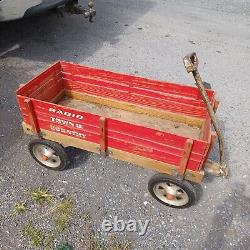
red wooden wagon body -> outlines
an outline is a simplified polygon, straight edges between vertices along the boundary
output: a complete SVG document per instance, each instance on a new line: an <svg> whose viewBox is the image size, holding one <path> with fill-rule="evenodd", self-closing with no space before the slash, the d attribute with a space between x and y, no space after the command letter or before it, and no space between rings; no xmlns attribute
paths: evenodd
<svg viewBox="0 0 250 250"><path fill-rule="evenodd" d="M178 178L198 182L202 180L204 174L203 167L208 155L215 137L212 131L211 120L198 88L154 80L97 69L60 61L56 63L17 90L17 98L23 119L23 128L26 133L34 134L41 138L56 142L66 146L73 146L137 164ZM214 109L218 106L214 91L206 90L210 102ZM89 112L85 109L89 104L96 108ZM165 121L171 129L161 129ZM96 111L101 107L105 108L104 114ZM147 122L137 123L137 118ZM116 115L109 115L109 109ZM74 99L74 105L70 102Z"/></svg>

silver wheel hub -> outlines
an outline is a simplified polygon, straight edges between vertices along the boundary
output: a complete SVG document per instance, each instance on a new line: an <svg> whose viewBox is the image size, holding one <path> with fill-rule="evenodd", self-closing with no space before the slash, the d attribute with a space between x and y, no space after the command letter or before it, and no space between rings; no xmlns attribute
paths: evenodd
<svg viewBox="0 0 250 250"><path fill-rule="evenodd" d="M48 146L41 144L35 144L33 148L33 153L37 160L48 167L53 168L59 167L61 163L61 162L60 158L53 149Z"/></svg>
<svg viewBox="0 0 250 250"><path fill-rule="evenodd" d="M157 183L154 187L153 190L157 198L166 203L170 205L177 206L183 206L187 204L189 200L189 198L187 194L182 188L177 185L170 182L159 182L161 183Z"/></svg>

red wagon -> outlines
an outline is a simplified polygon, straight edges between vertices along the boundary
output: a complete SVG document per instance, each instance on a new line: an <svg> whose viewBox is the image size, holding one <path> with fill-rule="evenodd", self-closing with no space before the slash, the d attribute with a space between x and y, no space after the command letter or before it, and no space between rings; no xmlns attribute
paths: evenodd
<svg viewBox="0 0 250 250"><path fill-rule="evenodd" d="M23 128L25 133L34 135L38 137L30 142L29 149L33 158L45 167L56 170L61 170L66 167L68 160L64 147L72 146L128 162L160 172L149 181L149 191L157 200L169 206L180 208L187 207L193 204L196 199L196 192L192 182L200 183L204 175L204 167L213 174L223 175L227 174L223 151L223 139L214 115L218 104L213 90L205 90L198 72L198 63L196 55L193 54L183 59L188 72L193 72L198 88L194 87L152 80L78 65L61 61L56 63L26 84L21 86L16 92L18 102L23 118ZM221 159L220 164L214 163L208 160L208 155L217 136L212 130L212 124L219 136Z"/></svg>

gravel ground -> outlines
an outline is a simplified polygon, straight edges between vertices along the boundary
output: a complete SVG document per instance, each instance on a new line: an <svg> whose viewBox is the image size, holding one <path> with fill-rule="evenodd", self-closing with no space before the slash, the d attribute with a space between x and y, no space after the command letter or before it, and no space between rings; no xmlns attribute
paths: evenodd
<svg viewBox="0 0 250 250"><path fill-rule="evenodd" d="M144 237L127 231L114 234L120 242L131 241L133 249L250 249L250 191L249 174L250 114L249 85L250 53L250 1L242 0L225 0L221 1L209 0L178 1L136 0L104 0L96 3L98 15L95 23L89 24L79 16L66 16L62 19L51 13L29 19L0 24L0 206L0 249L30 249L28 239L22 235L23 228L30 223L44 231L46 235L54 228L53 217L48 211L53 207L54 202L40 206L31 201L27 190L43 186L58 197L67 197L74 201L73 211L68 228L57 235L56 242L67 241L76 249L87 249L85 242L88 231L95 230L101 240L107 241L109 236L101 230L101 223L105 218L113 220L115 216L126 221L130 219L151 221ZM54 172L41 168L31 157L27 149L27 144L30 138L24 135L20 127L21 120L14 93L19 84L27 81L55 61L60 59L120 72L135 74L157 79L193 84L192 76L186 73L182 63L182 56L195 50L200 58L200 70L204 79L212 84L221 102L218 113L225 136L227 160L231 169L231 175L228 180L206 177L202 185L203 192L197 205L183 210L177 210L166 207L156 202L147 192L147 182L154 173L123 162L102 158L97 155L71 149L68 150L72 163L70 168L61 172ZM22 214L16 214L14 208L16 203L27 199L28 211ZM217 157L216 147L211 156L214 161ZM86 214L90 215L88 222L84 219Z"/></svg>

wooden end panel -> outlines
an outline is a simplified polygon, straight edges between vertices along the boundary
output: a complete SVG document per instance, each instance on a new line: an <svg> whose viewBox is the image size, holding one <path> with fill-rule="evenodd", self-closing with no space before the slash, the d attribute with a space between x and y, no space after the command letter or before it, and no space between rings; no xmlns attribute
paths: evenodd
<svg viewBox="0 0 250 250"><path fill-rule="evenodd" d="M28 96L31 98L32 98L43 101L49 102L53 102L57 97L59 95L63 92L64 92L64 89L63 82L60 75L58 75L44 83L43 84Z"/></svg>
<svg viewBox="0 0 250 250"><path fill-rule="evenodd" d="M43 85L43 84L48 82L58 76L61 76L61 66L60 62L58 62L51 66L36 77L26 83L18 89L17 88L16 94L28 97L35 91Z"/></svg>
<svg viewBox="0 0 250 250"><path fill-rule="evenodd" d="M211 135L212 128L211 119L208 115L207 117L204 121L201 128L200 136L201 140L206 141L204 142L209 142Z"/></svg>
<svg viewBox="0 0 250 250"><path fill-rule="evenodd" d="M216 133L217 132L212 131L214 132L211 132L210 137L210 139L208 143L207 142L207 146L206 149L204 153L204 157L201 163L200 169L201 169L203 165L207 160L212 149L218 137Z"/></svg>
<svg viewBox="0 0 250 250"><path fill-rule="evenodd" d="M188 162L190 158L193 144L193 140L189 139L187 139L185 143L184 148L179 165L178 171L180 176L182 176L184 178L185 173L187 168Z"/></svg>

